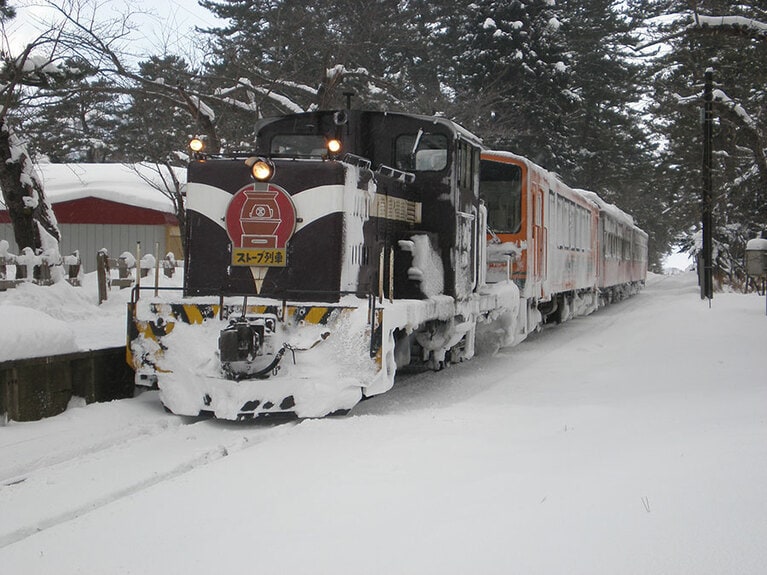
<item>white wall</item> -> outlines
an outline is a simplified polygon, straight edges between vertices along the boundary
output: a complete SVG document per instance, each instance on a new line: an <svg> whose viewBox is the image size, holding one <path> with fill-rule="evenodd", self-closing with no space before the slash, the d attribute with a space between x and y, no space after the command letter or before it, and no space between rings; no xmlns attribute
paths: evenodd
<svg viewBox="0 0 767 575"><path fill-rule="evenodd" d="M160 255L161 259L167 253L166 246L166 227L161 225L115 225L93 224L59 224L59 228L62 234L61 253L67 255L79 249L85 272L95 271L96 265L96 253L103 248L107 249L111 257L117 258L122 252L129 251L135 255L137 242L140 241L142 254L155 253L155 243L159 241ZM0 223L0 239L6 239L9 243L11 253L18 253L11 225ZM181 254L176 254L177 258L181 259Z"/></svg>

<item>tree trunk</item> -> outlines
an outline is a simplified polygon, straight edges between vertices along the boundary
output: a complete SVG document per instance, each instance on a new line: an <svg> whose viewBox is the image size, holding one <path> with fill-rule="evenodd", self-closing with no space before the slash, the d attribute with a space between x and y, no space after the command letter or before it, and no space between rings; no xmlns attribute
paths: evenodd
<svg viewBox="0 0 767 575"><path fill-rule="evenodd" d="M57 224L51 208L45 198L42 186L33 171L32 163L24 147L15 136L4 120L0 120L0 187L13 229L19 253L27 246L37 253L54 248L58 251L58 244L61 238Z"/></svg>
<svg viewBox="0 0 767 575"><path fill-rule="evenodd" d="M164 165L172 181L173 189L168 191L168 195L170 196L174 206L175 215L178 223L181 241L185 250L186 232L186 217L185 198L183 194L181 185L172 167L169 162L165 162Z"/></svg>

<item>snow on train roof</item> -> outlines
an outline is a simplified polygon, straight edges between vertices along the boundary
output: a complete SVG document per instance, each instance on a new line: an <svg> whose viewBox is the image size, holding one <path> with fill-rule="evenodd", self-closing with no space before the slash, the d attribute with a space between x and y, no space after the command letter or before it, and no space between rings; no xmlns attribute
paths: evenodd
<svg viewBox="0 0 767 575"><path fill-rule="evenodd" d="M533 166L543 171L547 171L530 160L529 159L514 153L506 151L485 149L487 150L482 150L482 154L491 154L499 157L511 159L519 161L526 164L526 165Z"/></svg>
<svg viewBox="0 0 767 575"><path fill-rule="evenodd" d="M587 190L577 189L576 191L597 205L600 210L611 215L614 219L622 222L631 227L635 227L634 218L616 206L605 201L595 193Z"/></svg>
<svg viewBox="0 0 767 575"><path fill-rule="evenodd" d="M633 217L616 206L605 201L594 192L587 190L570 188L576 193L593 203L602 211L611 215L614 219L622 222L631 227L635 227L634 221ZM556 180L565 185L557 175L545 169L526 158L517 154L511 152L495 150L484 150L483 153L491 154L498 157L512 159L518 161L535 168L548 174L552 180Z"/></svg>
<svg viewBox="0 0 767 575"><path fill-rule="evenodd" d="M157 168L150 164L63 164L41 163L35 166L44 189L45 197L53 204L90 197L163 212L174 213L172 201L152 185L165 187ZM175 167L174 172L183 186L186 181L186 169ZM0 199L0 209L6 208Z"/></svg>
<svg viewBox="0 0 767 575"><path fill-rule="evenodd" d="M384 111L381 115L394 115L411 117L427 123L440 124L452 129L466 140L470 141L478 146L482 146L483 143L481 138L457 122L442 115L436 114L432 115L414 114L403 112Z"/></svg>

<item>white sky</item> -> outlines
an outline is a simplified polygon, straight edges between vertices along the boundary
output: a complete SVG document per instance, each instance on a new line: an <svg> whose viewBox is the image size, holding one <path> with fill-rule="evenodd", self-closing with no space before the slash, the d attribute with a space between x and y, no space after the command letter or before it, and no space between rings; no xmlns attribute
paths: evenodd
<svg viewBox="0 0 767 575"><path fill-rule="evenodd" d="M97 17L104 19L113 19L130 13L130 21L135 28L128 51L140 59L150 54L175 53L193 61L195 55L196 41L195 27L208 27L216 25L217 19L207 10L199 6L196 0L88 0L82 0L84 7L83 13L87 16L92 14L94 5L98 4ZM40 0L22 0L13 3L18 13L16 18L6 24L6 35L12 51L16 52L27 43L37 37L39 30L47 28L46 24L54 12L48 8L42 7Z"/></svg>
<svg viewBox="0 0 767 575"><path fill-rule="evenodd" d="M147 11L147 16L138 16L137 20L141 22L141 28L144 37L142 43L146 42L147 50L161 51L165 48L169 52L184 55L195 46L198 36L195 31L195 27L205 28L217 25L217 20L212 13L198 5L197 0L139 0L130 4L134 8ZM121 4L115 0L114 4Z"/></svg>
<svg viewBox="0 0 767 575"><path fill-rule="evenodd" d="M666 270L675 269L686 270L693 262L689 255L686 253L671 252L665 259L663 263Z"/></svg>

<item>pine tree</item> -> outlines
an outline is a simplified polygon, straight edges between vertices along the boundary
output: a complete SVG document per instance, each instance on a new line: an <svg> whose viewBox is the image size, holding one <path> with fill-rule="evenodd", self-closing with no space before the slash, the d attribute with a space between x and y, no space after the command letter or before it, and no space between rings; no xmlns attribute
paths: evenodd
<svg viewBox="0 0 767 575"><path fill-rule="evenodd" d="M593 191L633 215L638 225L650 234L650 263L657 268L668 246L667 237L659 221L657 207L660 199L655 181L657 157L649 128L642 116L648 101L646 66L636 58L631 47L638 42L637 21L630 17L630 6L608 0L566 0L561 4L564 14L563 28L570 56L570 91L575 99L574 108L568 119L568 149L571 156L562 175L573 185Z"/></svg>
<svg viewBox="0 0 767 575"><path fill-rule="evenodd" d="M115 134L117 125L119 125L120 101L113 88L103 80L91 80L85 79L68 89L58 97L45 101L38 106L25 110L26 118L22 123L22 128L29 140L28 147L37 156L43 156L53 163L75 162L98 163L113 161L120 161L124 158L118 146Z"/></svg>
<svg viewBox="0 0 767 575"><path fill-rule="evenodd" d="M549 0L499 2L495 0L481 0L468 5L462 18L457 21L456 42L451 83L456 92L456 102L461 120L471 129L481 134L489 145L513 150L550 169L560 171L567 166L566 143L572 132L566 120L574 108L576 99L570 90L571 79L568 69L571 60L561 28L563 17L561 10Z"/></svg>
<svg viewBox="0 0 767 575"><path fill-rule="evenodd" d="M675 230L686 230L678 239L692 251L696 250L696 232L699 228L701 205L702 128L700 120L704 74L707 68L712 68L715 82L714 101L715 128L713 145L715 158L713 175L715 240L719 273L737 282L742 278L742 261L745 241L767 227L767 162L764 157L767 101L767 72L761 64L767 56L767 39L760 30L762 26L748 26L766 15L762 2L744 2L736 5L720 0L705 0L697 3L696 10L690 11L688 3L670 2L658 6L663 11L682 15L656 30L666 49L656 61L654 80L657 101L652 113L658 118L656 123L665 142L663 176L668 183L668 204Z"/></svg>
<svg viewBox="0 0 767 575"><path fill-rule="evenodd" d="M128 162L156 162L182 166L190 137L201 134L195 119L183 102L179 91L191 88L198 89L199 83L194 72L183 58L176 56L152 57L138 64L138 74L145 82L141 84L134 82L135 88L131 91L128 102L121 114L121 120L117 136Z"/></svg>
<svg viewBox="0 0 767 575"><path fill-rule="evenodd" d="M594 191L611 200L629 180L635 179L637 170L646 168L648 145L637 107L642 104L643 90L639 83L643 80L641 65L627 56L628 46L634 42L631 26L611 0L566 0L563 5L566 14L563 25L570 53L570 92L575 102L573 111L568 118L571 135L568 145L574 155L570 162L573 166L566 174L580 186Z"/></svg>
<svg viewBox="0 0 767 575"><path fill-rule="evenodd" d="M394 0L363 1L359 0L323 0L309 4L296 0L204 0L200 3L228 22L228 26L207 30L213 40L215 58L209 71L210 75L230 79L231 84L224 87L226 93L236 97L242 110L249 110L260 116L319 108L339 108L345 106L343 92L354 91L359 106L370 108L414 106L421 109L434 106L433 94L438 83L424 39L430 32L430 16L434 9L425 3L405 3Z"/></svg>

